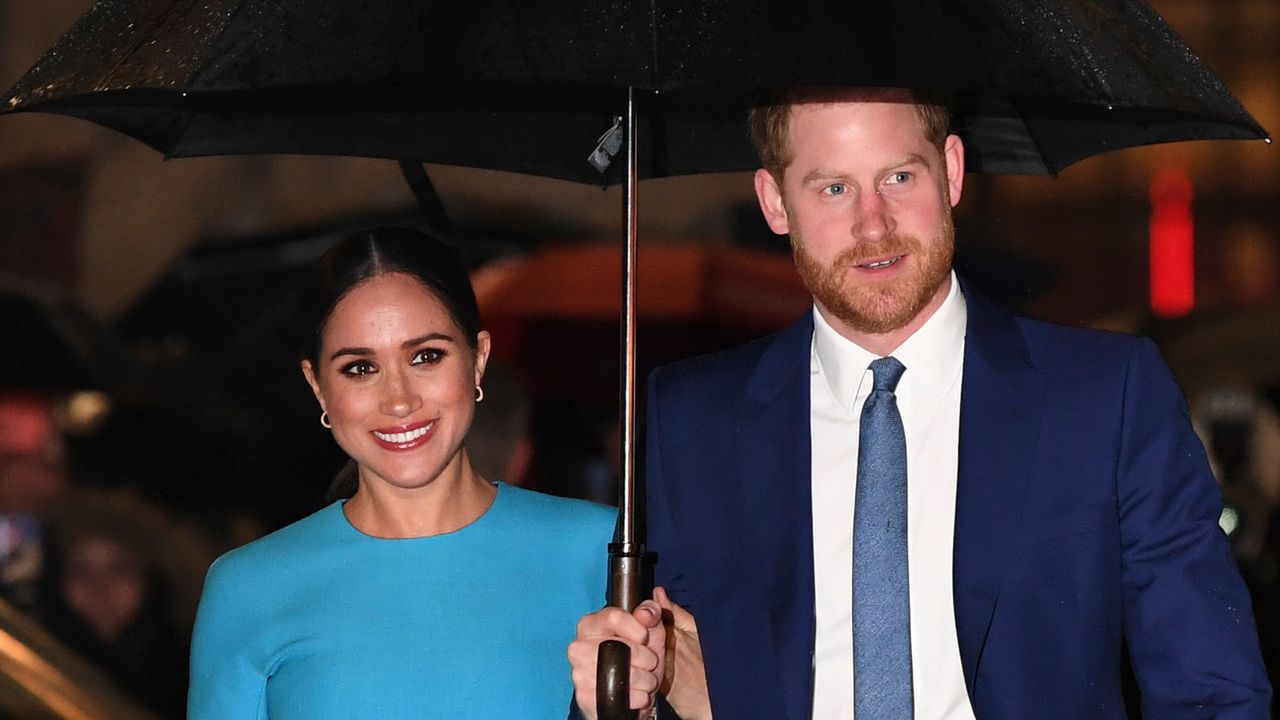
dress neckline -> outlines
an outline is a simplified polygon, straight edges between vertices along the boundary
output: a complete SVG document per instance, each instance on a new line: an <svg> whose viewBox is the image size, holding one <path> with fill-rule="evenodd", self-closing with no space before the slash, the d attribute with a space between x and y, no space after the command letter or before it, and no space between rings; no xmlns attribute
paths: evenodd
<svg viewBox="0 0 1280 720"><path fill-rule="evenodd" d="M485 511L469 523L453 531L431 535L399 538L387 538L369 534L356 527L345 514L345 505L349 499L342 499L334 502L329 508L337 515L337 520L346 534L353 534L365 540L381 543L389 543L446 541L480 529L489 523L500 503L505 503L503 499L508 493L505 483L498 481L492 483L498 489L493 500Z"/></svg>

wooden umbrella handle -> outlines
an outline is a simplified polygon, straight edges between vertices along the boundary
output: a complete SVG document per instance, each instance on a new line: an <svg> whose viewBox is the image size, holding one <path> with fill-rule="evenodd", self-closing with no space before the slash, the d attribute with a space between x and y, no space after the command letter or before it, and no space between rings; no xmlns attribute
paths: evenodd
<svg viewBox="0 0 1280 720"><path fill-rule="evenodd" d="M633 720L638 714L629 708L630 689L629 679L630 661L630 649L626 643L616 640L605 640L598 645L596 697L597 712L599 720Z"/></svg>
<svg viewBox="0 0 1280 720"><path fill-rule="evenodd" d="M609 604L632 613L652 591L652 569L653 559L642 544L621 542L609 544ZM629 708L630 649L625 643L615 640L606 640L601 643L598 650L596 695L599 720L634 720L639 713Z"/></svg>

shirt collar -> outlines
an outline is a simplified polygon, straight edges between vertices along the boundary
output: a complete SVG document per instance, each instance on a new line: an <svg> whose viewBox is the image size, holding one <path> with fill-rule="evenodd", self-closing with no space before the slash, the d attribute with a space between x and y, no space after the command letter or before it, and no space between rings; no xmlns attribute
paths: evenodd
<svg viewBox="0 0 1280 720"><path fill-rule="evenodd" d="M932 317L891 354L908 369L902 378L925 397L943 393L959 374L963 364L964 339L967 321L966 303L953 270L948 295ZM852 410L869 363L879 356L846 339L827 323L815 306L812 310L814 321L813 351L816 370L824 375L831 393L841 407Z"/></svg>

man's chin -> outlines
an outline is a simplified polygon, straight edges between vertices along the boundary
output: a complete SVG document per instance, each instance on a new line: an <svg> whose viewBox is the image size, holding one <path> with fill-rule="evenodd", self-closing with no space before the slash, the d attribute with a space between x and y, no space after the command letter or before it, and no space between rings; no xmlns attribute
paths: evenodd
<svg viewBox="0 0 1280 720"><path fill-rule="evenodd" d="M861 333L878 335L894 332L908 326L925 307L936 292L937 288L927 293L918 288L904 288L899 285L891 285L869 293L865 282L856 288L846 289L842 296L822 303L830 313L851 329Z"/></svg>

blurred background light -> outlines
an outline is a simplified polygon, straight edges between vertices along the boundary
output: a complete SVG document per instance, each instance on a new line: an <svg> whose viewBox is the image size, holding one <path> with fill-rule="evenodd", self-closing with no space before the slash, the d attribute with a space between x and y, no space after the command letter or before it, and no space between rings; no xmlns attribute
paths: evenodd
<svg viewBox="0 0 1280 720"><path fill-rule="evenodd" d="M1193 195L1192 180L1182 168L1167 167L1159 169L1151 181L1150 266L1151 310L1156 316L1166 318L1180 317L1191 312L1195 304L1194 224L1191 206Z"/></svg>

